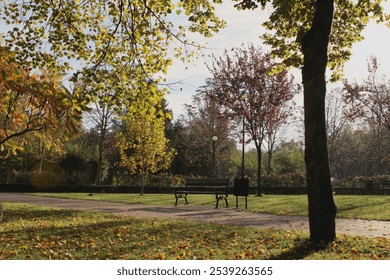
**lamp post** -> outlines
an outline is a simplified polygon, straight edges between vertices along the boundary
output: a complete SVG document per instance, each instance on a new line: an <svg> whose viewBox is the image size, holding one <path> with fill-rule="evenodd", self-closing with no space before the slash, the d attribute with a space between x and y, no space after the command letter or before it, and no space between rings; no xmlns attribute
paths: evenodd
<svg viewBox="0 0 390 280"><path fill-rule="evenodd" d="M213 161L213 176L215 179L216 175L216 143L218 139L218 137L214 135L212 138L212 145Z"/></svg>
<svg viewBox="0 0 390 280"><path fill-rule="evenodd" d="M243 124L242 129L242 164L241 177L244 178L245 176L245 119L243 115L242 126Z"/></svg>
<svg viewBox="0 0 390 280"><path fill-rule="evenodd" d="M241 177L244 178L245 176L245 106L245 101L244 99L245 98L241 99L240 103L242 107L242 160Z"/></svg>
<svg viewBox="0 0 390 280"><path fill-rule="evenodd" d="M241 178L235 178L234 183L234 194L236 197L236 208L238 208L238 197L240 196L244 196L245 198L245 209L247 209L247 198L249 194L249 179L245 177L245 112L245 99L244 95L243 97L240 101L240 103L242 111L242 155Z"/></svg>

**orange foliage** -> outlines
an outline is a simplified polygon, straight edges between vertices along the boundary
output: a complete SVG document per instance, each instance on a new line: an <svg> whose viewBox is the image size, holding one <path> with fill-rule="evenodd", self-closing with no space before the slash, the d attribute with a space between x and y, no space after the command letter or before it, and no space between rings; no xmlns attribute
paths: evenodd
<svg viewBox="0 0 390 280"><path fill-rule="evenodd" d="M4 47L0 47L0 144L2 152L4 149L14 153L23 146L25 135L35 132L49 137L51 133L58 129L73 130L77 129L80 123L81 117L81 107L77 105L75 99L59 82L43 72L43 74L33 74L29 71L17 63L12 53Z"/></svg>

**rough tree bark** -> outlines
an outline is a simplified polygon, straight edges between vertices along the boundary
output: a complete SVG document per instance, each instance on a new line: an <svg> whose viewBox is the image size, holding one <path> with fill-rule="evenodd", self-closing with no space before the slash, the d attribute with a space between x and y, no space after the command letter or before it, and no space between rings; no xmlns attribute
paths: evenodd
<svg viewBox="0 0 390 280"><path fill-rule="evenodd" d="M0 200L0 224L3 220L3 204Z"/></svg>
<svg viewBox="0 0 390 280"><path fill-rule="evenodd" d="M302 40L302 49L304 56L304 66L302 70L304 93L305 125L305 155L309 208L309 215L310 237L311 241L315 243L331 243L335 238L336 233L335 224L336 207L334 203L331 185L328 157L326 128L325 121L325 106L326 84L325 73L328 59L327 52L334 10L334 0L316 0L315 11L311 29L305 35Z"/></svg>

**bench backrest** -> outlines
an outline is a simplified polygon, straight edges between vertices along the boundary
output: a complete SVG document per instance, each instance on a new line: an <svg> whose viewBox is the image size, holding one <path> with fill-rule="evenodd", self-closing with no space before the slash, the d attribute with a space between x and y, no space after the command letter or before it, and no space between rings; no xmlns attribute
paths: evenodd
<svg viewBox="0 0 390 280"><path fill-rule="evenodd" d="M229 178L204 178L200 179L188 178L186 180L186 187L184 187L188 190L192 188L195 189L199 190L203 190L205 191L209 189L214 189L224 190L222 191L228 193L229 182Z"/></svg>
<svg viewBox="0 0 390 280"><path fill-rule="evenodd" d="M209 186L212 187L219 186L223 186L227 187L229 184L229 179L227 178L205 178L199 179L190 178L186 179L186 185L189 186L200 186L205 187Z"/></svg>

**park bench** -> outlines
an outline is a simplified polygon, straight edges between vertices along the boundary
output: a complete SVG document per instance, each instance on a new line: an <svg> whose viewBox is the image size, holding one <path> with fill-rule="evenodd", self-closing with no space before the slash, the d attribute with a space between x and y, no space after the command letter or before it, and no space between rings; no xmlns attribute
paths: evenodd
<svg viewBox="0 0 390 280"><path fill-rule="evenodd" d="M389 187L390 187L390 180L384 180L382 183L382 188L385 189Z"/></svg>
<svg viewBox="0 0 390 280"><path fill-rule="evenodd" d="M228 193L229 179L225 178L202 178L204 179L187 178L186 183L184 188L175 191L175 206L177 206L179 198L184 198L187 205L189 200L187 198L188 194L211 194L215 195L216 201L216 208L218 208L219 202L221 199L225 200L226 207L228 207L228 200L227 202Z"/></svg>

